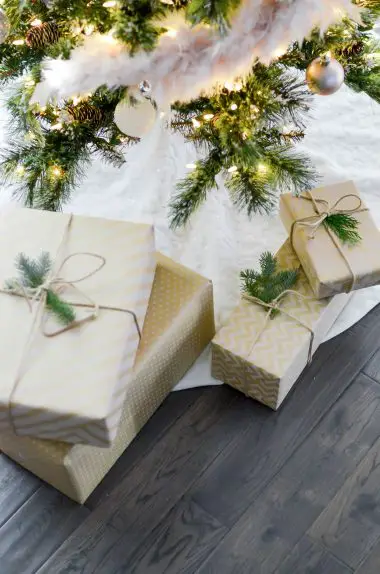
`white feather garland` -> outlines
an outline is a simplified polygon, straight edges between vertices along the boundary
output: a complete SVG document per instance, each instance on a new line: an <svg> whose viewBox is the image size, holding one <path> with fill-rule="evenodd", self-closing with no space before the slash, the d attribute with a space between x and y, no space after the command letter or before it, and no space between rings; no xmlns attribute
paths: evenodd
<svg viewBox="0 0 380 574"><path fill-rule="evenodd" d="M209 27L203 26L191 27L181 15L171 22L163 23L170 33L162 35L155 50L151 52L140 52L132 58L123 45L109 37L95 34L86 38L83 45L73 50L70 60L46 60L44 67L43 80L36 88L33 100L45 104L50 97L62 98L91 91L104 84L109 87L138 85L142 80L149 80L153 88L152 94L159 106L165 107L175 100L185 101L198 96L202 92L210 90L217 82L231 81L238 76L248 73L255 58L267 63L286 51L289 44L306 37L316 25L322 30L339 21L347 14L354 18L358 18L358 11L349 0L243 0L241 8L235 17L228 35L221 37Z"/></svg>

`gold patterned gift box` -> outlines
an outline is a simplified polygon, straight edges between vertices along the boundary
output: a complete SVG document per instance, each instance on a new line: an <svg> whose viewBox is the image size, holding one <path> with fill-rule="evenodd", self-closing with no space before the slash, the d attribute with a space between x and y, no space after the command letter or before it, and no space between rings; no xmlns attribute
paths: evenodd
<svg viewBox="0 0 380 574"><path fill-rule="evenodd" d="M107 447L114 440L120 419L129 377L132 371L139 342L139 336L136 321L142 329L154 278L155 259L153 226L25 209L10 209L0 212L0 434L10 430L21 436L31 436ZM15 260L20 252L35 260L43 251L48 252L54 262L50 278L65 300L72 304L79 322L96 313L96 318L52 337L46 335L51 319L43 306L43 292L35 302L4 290L7 281L16 275Z"/></svg>
<svg viewBox="0 0 380 574"><path fill-rule="evenodd" d="M176 384L183 376L215 335L212 282L158 254L156 273L134 372L127 384L127 393L118 434L112 446L107 449L84 445L74 445L19 436L9 433L0 432L0 450L29 470L77 502L83 503Z"/></svg>
<svg viewBox="0 0 380 574"><path fill-rule="evenodd" d="M280 311L272 318L267 321L268 310L256 303L242 299L239 305L233 312L228 322L217 334L212 343L212 376L275 410L277 410L295 383L308 362L310 350L314 353L325 337L328 331L349 300L350 295L342 294L329 299L318 300L314 298L310 285L288 240L276 255L279 269L300 269L295 289L300 295L290 292L283 296L280 305Z"/></svg>
<svg viewBox="0 0 380 574"><path fill-rule="evenodd" d="M354 183L350 181L316 189L309 193L296 197L291 194L283 194L280 199L280 217L291 237L292 243L317 298L322 298L374 285L380 282L380 234L370 213L362 201ZM323 217L329 213L338 213L341 211L352 214L359 223L358 231L362 240L356 245L343 244L323 223Z"/></svg>

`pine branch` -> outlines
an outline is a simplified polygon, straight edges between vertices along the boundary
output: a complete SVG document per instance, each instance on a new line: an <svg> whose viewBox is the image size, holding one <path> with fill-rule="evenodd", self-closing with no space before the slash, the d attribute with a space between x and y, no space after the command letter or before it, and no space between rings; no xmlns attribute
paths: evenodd
<svg viewBox="0 0 380 574"><path fill-rule="evenodd" d="M52 267L52 260L48 252L42 252L38 258L33 259L21 253L16 257L15 266L19 273L17 278L10 279L5 282L5 288L11 291L22 294L19 288L20 283L27 290L29 289L36 290L44 284ZM68 325L75 321L75 311L72 305L60 298L51 288L46 291L46 306L61 324Z"/></svg>
<svg viewBox="0 0 380 574"><path fill-rule="evenodd" d="M359 226L359 222L353 215L341 213L331 214L325 219L324 223L330 230L334 232L341 241L343 243L351 245L355 245L361 241L361 237L358 231Z"/></svg>
<svg viewBox="0 0 380 574"><path fill-rule="evenodd" d="M278 271L278 262L275 256L269 252L264 252L260 257L260 272L248 269L241 272L242 292L250 296L259 299L265 303L271 303L281 295L286 290L293 288L298 278L298 270L295 269L283 270ZM272 310L271 317L276 316L276 310Z"/></svg>
<svg viewBox="0 0 380 574"><path fill-rule="evenodd" d="M232 14L240 4L241 0L191 0L187 10L187 17L194 25L202 22L216 25L219 29L220 33L224 34L227 33L230 23L230 18Z"/></svg>
<svg viewBox="0 0 380 574"><path fill-rule="evenodd" d="M69 325L74 322L76 317L74 309L70 304L66 302L62 299L54 292L52 290L48 290L46 296L46 307L55 317L62 325Z"/></svg>

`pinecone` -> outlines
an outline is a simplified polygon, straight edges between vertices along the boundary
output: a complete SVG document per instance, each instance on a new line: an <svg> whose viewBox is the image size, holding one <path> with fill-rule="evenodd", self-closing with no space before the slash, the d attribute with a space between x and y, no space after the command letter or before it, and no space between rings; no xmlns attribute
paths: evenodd
<svg viewBox="0 0 380 574"><path fill-rule="evenodd" d="M34 26L29 29L26 36L26 44L31 47L35 49L40 49L55 43L59 40L60 36L59 29L57 24L53 22L45 22L38 26Z"/></svg>
<svg viewBox="0 0 380 574"><path fill-rule="evenodd" d="M103 121L103 112L97 107L90 104L86 102L81 102L75 106L70 104L66 109L74 121L82 122L86 121L91 123L93 126L97 127L101 125Z"/></svg>

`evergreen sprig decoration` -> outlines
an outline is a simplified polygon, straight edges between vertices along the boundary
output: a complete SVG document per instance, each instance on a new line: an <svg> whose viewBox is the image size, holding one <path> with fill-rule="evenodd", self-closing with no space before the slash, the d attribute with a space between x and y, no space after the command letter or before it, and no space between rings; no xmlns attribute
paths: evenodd
<svg viewBox="0 0 380 574"><path fill-rule="evenodd" d="M18 277L6 281L5 286L6 290L23 296L24 292L32 297L37 293L39 288L44 284L52 267L52 261L49 253L43 251L38 258L34 259L30 258L23 253L18 254L16 258L15 265L18 271ZM73 306L62 299L56 292L51 289L46 289L46 308L52 313L59 323L65 326L72 324L76 318Z"/></svg>
<svg viewBox="0 0 380 574"><path fill-rule="evenodd" d="M243 293L256 298L266 303L270 303L277 299L284 291L293 288L298 278L298 269L278 270L278 262L276 257L270 252L263 252L260 257L260 272L250 269L242 271L240 275L241 279ZM280 312L274 308L271 313L272 319Z"/></svg>
<svg viewBox="0 0 380 574"><path fill-rule="evenodd" d="M338 213L329 215L325 220L323 224L327 227L339 238L341 242L352 246L358 244L362 239L358 231L359 222L352 214Z"/></svg>

